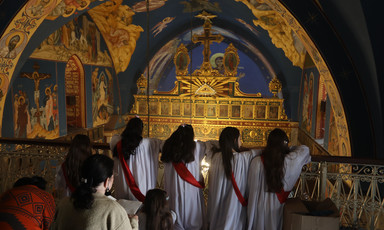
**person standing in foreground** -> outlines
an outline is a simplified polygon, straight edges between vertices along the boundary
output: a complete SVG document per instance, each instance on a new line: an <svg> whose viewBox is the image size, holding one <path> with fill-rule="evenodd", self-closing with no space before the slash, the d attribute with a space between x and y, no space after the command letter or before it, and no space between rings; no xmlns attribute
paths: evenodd
<svg viewBox="0 0 384 230"><path fill-rule="evenodd" d="M164 187L170 197L169 202L170 208L176 212L177 218L173 229L181 229L195 230L205 229L206 226L204 196L203 197L204 180L201 174L201 162L205 153L205 144L199 141L195 142L194 139L194 132L192 126L183 124L179 126L177 130L165 142L162 151L161 161L165 162L164 171Z"/></svg>
<svg viewBox="0 0 384 230"><path fill-rule="evenodd" d="M114 200L106 196L105 194L113 184L113 167L114 163L112 159L104 155L95 154L84 161L81 172L81 183L72 194L71 199L67 197L63 199L57 209L54 220L51 227L52 230L89 230L93 229L114 230L125 230L138 229L138 220L137 215L130 220L124 208Z"/></svg>
<svg viewBox="0 0 384 230"><path fill-rule="evenodd" d="M215 148L212 150L213 154L209 170L208 209L208 215L209 229L218 229L222 230L243 229L246 227L246 208L247 204L245 191L249 165L253 157L260 154L260 150L254 149L248 151L240 152L241 140L239 129L232 127L227 127L220 133L219 144L219 148Z"/></svg>
<svg viewBox="0 0 384 230"><path fill-rule="evenodd" d="M24 230L31 229L35 230L39 229L44 230L48 230L52 222L55 211L55 203L51 194L45 191L47 182L43 178L36 176L32 177L24 177L16 181L12 189L4 193L0 198L0 229L5 230L11 229Z"/></svg>
<svg viewBox="0 0 384 230"><path fill-rule="evenodd" d="M285 132L280 129L275 129L268 135L267 145L260 156L254 158L251 163L248 178L248 187L249 195L247 215L248 215L248 230L256 229L259 230L281 230L283 222L283 211L284 203L300 175L303 166L311 161L308 146L288 147L289 140Z"/></svg>
<svg viewBox="0 0 384 230"><path fill-rule="evenodd" d="M92 155L92 147L91 142L88 136L81 134L77 134L73 139L67 154L65 160L59 168L56 174L55 180L56 198L60 199L64 197L70 197L76 188L80 183L81 166L85 159Z"/></svg>
<svg viewBox="0 0 384 230"><path fill-rule="evenodd" d="M143 121L138 117L134 117L127 123L126 127L121 136L113 136L110 143L110 147L113 153L115 164L115 191L113 196L118 199L138 200L144 203L146 191L147 191L156 187L158 168L158 158L162 143L161 140L153 138L142 138L143 126Z"/></svg>

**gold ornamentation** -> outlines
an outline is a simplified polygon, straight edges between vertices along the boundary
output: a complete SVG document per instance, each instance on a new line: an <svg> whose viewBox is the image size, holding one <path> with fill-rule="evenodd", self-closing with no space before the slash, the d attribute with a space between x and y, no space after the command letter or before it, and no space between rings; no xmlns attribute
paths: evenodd
<svg viewBox="0 0 384 230"><path fill-rule="evenodd" d="M147 79L144 77L143 73L137 81L138 93L140 95L144 95L146 94L147 84Z"/></svg>
<svg viewBox="0 0 384 230"><path fill-rule="evenodd" d="M277 97L277 95L282 88L282 85L280 81L278 80L276 76L270 81L269 85L269 89L272 94L273 92L273 97Z"/></svg>

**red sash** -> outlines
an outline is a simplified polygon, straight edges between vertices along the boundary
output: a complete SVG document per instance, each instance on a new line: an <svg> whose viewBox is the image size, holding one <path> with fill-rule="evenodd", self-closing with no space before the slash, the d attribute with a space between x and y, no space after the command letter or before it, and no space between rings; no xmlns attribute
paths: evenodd
<svg viewBox="0 0 384 230"><path fill-rule="evenodd" d="M119 141L117 144L117 148L119 159L121 163L127 183L132 193L139 201L144 202L145 198L145 197L141 192L137 185L133 176L124 158L122 151L122 141Z"/></svg>
<svg viewBox="0 0 384 230"><path fill-rule="evenodd" d="M72 194L75 190L75 189L71 183L70 182L68 176L66 166L64 161L61 166L62 168L63 173L65 181L67 186L71 192Z"/></svg>
<svg viewBox="0 0 384 230"><path fill-rule="evenodd" d="M205 187L205 186L204 182L198 182L187 168L184 163L181 162L177 163L174 162L172 163L177 173L183 180L196 187L204 189Z"/></svg>
<svg viewBox="0 0 384 230"><path fill-rule="evenodd" d="M232 171L231 177L231 181L234 189L239 201L242 205L243 206L247 206L247 201L242 195L239 189L235 180L233 172Z"/></svg>
<svg viewBox="0 0 384 230"><path fill-rule="evenodd" d="M285 203L286 199L287 200L290 193L290 191L284 191L283 187L280 192L276 192L276 194L280 203L282 204ZM265 157L261 156L261 160L264 165L264 158Z"/></svg>

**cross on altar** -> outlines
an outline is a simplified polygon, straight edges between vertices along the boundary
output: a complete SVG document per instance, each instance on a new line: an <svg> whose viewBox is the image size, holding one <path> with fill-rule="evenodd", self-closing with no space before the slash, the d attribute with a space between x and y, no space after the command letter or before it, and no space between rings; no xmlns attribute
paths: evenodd
<svg viewBox="0 0 384 230"><path fill-rule="evenodd" d="M210 19L216 17L216 15L211 15L208 13L204 11L203 13L196 16L197 17L202 19L205 20L204 25L204 34L201 36L194 34L191 40L195 43L201 42L204 46L203 53L204 58L203 61L203 68L211 68L211 65L209 64L210 48L210 43L215 42L219 43L223 40L223 36L219 34L211 34L211 23Z"/></svg>
<svg viewBox="0 0 384 230"><path fill-rule="evenodd" d="M29 79L34 80L35 87L34 96L36 107L36 111L34 115L36 118L37 116L37 123L41 124L40 123L40 116L42 115L40 111L39 100L40 95L39 86L40 80L41 80L52 77L51 76L50 74L37 73L40 68L40 67L36 62L33 66L33 68L36 70L32 73L21 73L21 77L24 77Z"/></svg>

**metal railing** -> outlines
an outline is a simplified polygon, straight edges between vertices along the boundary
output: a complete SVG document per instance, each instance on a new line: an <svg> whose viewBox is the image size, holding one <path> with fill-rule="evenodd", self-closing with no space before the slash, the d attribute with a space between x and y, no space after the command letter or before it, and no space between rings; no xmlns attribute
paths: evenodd
<svg viewBox="0 0 384 230"><path fill-rule="evenodd" d="M342 157L313 156L311 163L303 167L303 170L297 185L293 191L293 196L308 200L322 200L326 198L331 198L340 211L340 221L343 226L364 229L384 229L384 203L383 199L384 189L384 161L367 160ZM2 193L11 187L16 180L22 177L36 175L44 177L47 181L47 191L54 193L54 185L56 169L63 161L69 146L71 142L59 142L55 141L17 140L0 138L0 193ZM107 144L94 143L93 147L96 152L105 154L110 156L109 145ZM160 163L158 186L162 188L163 182L163 165Z"/></svg>

